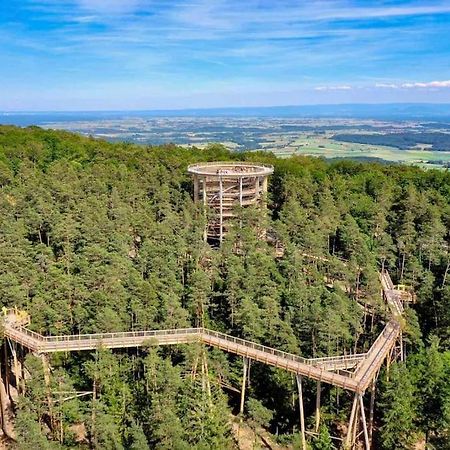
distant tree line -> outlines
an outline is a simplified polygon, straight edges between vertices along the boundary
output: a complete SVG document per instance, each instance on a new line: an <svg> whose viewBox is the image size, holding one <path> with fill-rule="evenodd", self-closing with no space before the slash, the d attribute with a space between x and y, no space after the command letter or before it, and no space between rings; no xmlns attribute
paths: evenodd
<svg viewBox="0 0 450 450"><path fill-rule="evenodd" d="M331 139L338 141L349 142L379 146L389 146L398 148L403 150L407 150L412 148L419 144L425 144L430 146L430 150L439 151L450 151L450 133L436 132L409 132L401 132L377 134L335 134Z"/></svg>

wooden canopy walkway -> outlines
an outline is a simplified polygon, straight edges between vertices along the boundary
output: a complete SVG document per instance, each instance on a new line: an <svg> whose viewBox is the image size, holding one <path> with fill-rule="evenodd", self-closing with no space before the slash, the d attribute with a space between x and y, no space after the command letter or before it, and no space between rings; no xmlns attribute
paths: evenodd
<svg viewBox="0 0 450 450"><path fill-rule="evenodd" d="M404 310L399 296L396 292L388 273L384 271L380 276L384 296L391 309L393 317L367 353L309 359L219 332L203 328L192 328L89 334L50 336L44 336L28 329L15 310L7 310L4 321L4 331L6 337L36 353L68 352L97 349L101 347L108 348L118 348L137 347L145 345L160 345L187 344L196 342L205 344L266 364L293 372L318 381L322 381L355 392L364 392L393 346L400 332L400 325L396 319ZM354 369L353 373L348 371Z"/></svg>
<svg viewBox="0 0 450 450"><path fill-rule="evenodd" d="M403 313L403 301L410 301L411 294L394 286L388 272L384 270L380 273L383 298L389 307L391 317L367 353L317 358L306 358L223 333L203 328L188 328L159 330L50 336L44 336L28 329L30 319L27 313L14 309L3 309L3 323L4 335L9 341L13 357L17 388L20 384L16 346L18 344L42 356L47 387L49 383L50 375L47 353L92 350L100 348L123 348L132 347L199 343L211 346L243 357L244 371L241 392L240 412L243 413L247 372L252 360L295 373L299 392L300 428L302 436L302 448L306 450L306 441L302 386L302 377L306 377L317 381L315 432L319 430L321 383L324 382L354 392L354 399L345 443L348 448L353 448L358 438L358 410L361 416L366 450L370 449L373 423L373 413L376 378L381 367L386 358L390 359L396 344L401 335L401 317ZM369 388L371 393L369 415L368 421L366 420L363 396ZM3 416L8 412L1 402ZM14 436L13 430L8 430L7 436ZM6 396L0 392L0 396L3 400Z"/></svg>
<svg viewBox="0 0 450 450"><path fill-rule="evenodd" d="M308 359L256 343L205 328L192 328L160 330L72 335L52 336L44 336L30 330L16 322L14 312L10 311L4 323L5 336L34 352L39 353L67 352L97 349L101 347L106 348L116 348L139 347L145 345L158 345L187 344L195 342L203 343L247 358L304 375L317 380L323 380L347 389L354 390L356 385L349 375L340 375L332 371L353 369L366 359L366 353L350 355Z"/></svg>

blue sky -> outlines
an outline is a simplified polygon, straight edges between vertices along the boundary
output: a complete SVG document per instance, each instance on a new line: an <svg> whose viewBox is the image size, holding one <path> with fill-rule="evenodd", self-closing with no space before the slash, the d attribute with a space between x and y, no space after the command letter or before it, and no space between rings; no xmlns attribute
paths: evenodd
<svg viewBox="0 0 450 450"><path fill-rule="evenodd" d="M250 106L368 102L450 102L450 1L272 0L2 0L0 8L0 110L88 110Z"/></svg>

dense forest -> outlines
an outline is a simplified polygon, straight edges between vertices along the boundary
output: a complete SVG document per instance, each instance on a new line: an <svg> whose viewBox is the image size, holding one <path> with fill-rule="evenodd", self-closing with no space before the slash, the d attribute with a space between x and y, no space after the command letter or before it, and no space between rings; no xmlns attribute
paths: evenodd
<svg viewBox="0 0 450 450"><path fill-rule="evenodd" d="M398 148L403 150L407 150L413 148L418 145L424 145L429 146L430 150L439 151L450 151L450 133L436 132L427 132L421 131L417 132L411 131L400 131L393 133L391 132L379 134L337 134L333 136L333 139L337 141L351 142L365 144L380 146L389 146Z"/></svg>
<svg viewBox="0 0 450 450"><path fill-rule="evenodd" d="M380 373L376 400L375 449L423 448L450 449L450 173L443 171L345 161L330 162L312 157L275 158L272 154L260 152L232 153L215 144L204 150L171 146L146 147L123 143L111 143L64 132L4 126L0 128L0 289L2 306L17 306L32 313L31 328L43 334L66 334L204 326L308 357L366 351L386 321L386 308L381 299L378 271L384 264L396 281L415 288L418 302L407 308L403 333L406 342L407 362L393 364L388 375ZM239 397L230 386L239 388L243 360L200 345L156 347L149 344L146 348L51 355L53 392L93 391L93 395L62 400L57 393L50 406L41 361L30 352L24 362L29 375L24 396L19 397L15 424L18 449L237 449L236 427L253 429L256 447L263 432L280 445L299 448L297 391L293 374L257 363L252 364L249 391L242 423L236 415ZM192 184L186 170L188 164L201 161L233 159L257 161L274 165L275 170L269 184L268 213L247 209L239 212L239 219L219 250L203 242L204 214L192 201ZM343 390L324 385L321 432L307 443L313 449L332 449L340 444L329 437L344 435L352 397ZM258 237L261 224L283 244L284 254L278 258L272 244ZM309 423L314 407L315 383L306 381L304 395Z"/></svg>

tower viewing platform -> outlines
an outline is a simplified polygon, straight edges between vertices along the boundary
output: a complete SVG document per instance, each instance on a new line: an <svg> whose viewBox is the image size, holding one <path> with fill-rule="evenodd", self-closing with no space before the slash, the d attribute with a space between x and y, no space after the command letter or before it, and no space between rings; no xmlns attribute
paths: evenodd
<svg viewBox="0 0 450 450"><path fill-rule="evenodd" d="M193 176L194 190L194 201L203 205L208 214L208 223L205 233L205 239L212 243L221 243L230 227L230 222L235 216L235 207L263 206L267 193L268 176L273 173L273 166L253 163L228 161L229 162L207 162L190 165L187 171Z"/></svg>

